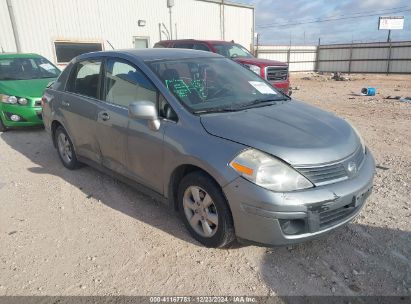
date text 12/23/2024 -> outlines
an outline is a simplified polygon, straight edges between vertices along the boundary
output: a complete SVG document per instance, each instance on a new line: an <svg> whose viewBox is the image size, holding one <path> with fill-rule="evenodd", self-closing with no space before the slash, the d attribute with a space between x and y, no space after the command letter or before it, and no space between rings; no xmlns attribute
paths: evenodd
<svg viewBox="0 0 411 304"><path fill-rule="evenodd" d="M150 297L150 303L256 303L257 301L256 297L242 296L232 296L228 297L224 296L197 296L193 297L189 296L160 296L158 297Z"/></svg>

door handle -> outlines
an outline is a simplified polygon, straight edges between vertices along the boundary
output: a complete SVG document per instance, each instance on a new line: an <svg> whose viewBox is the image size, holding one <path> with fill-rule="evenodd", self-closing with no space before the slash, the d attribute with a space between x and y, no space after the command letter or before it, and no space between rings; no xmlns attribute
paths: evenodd
<svg viewBox="0 0 411 304"><path fill-rule="evenodd" d="M104 121L106 121L110 119L110 117L108 113L106 112L101 112L100 114L99 112L99 117Z"/></svg>
<svg viewBox="0 0 411 304"><path fill-rule="evenodd" d="M70 103L65 101L62 101L61 105L67 107L71 106L70 105Z"/></svg>

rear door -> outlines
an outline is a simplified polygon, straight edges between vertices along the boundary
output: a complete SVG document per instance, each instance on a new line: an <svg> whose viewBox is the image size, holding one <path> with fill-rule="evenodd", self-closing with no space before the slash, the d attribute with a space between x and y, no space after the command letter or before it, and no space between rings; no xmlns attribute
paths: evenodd
<svg viewBox="0 0 411 304"><path fill-rule="evenodd" d="M100 59L88 59L79 62L74 65L72 70L65 90L61 95L59 101L59 108L63 117L64 123L67 130L75 145L77 154L100 163L100 154L98 144L95 137L97 116L97 112L100 95L101 72L102 62Z"/></svg>

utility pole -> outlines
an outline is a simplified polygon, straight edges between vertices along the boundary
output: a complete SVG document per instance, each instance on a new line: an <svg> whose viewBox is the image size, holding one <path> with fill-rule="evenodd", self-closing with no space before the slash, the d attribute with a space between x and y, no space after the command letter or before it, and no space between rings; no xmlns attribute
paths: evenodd
<svg viewBox="0 0 411 304"><path fill-rule="evenodd" d="M173 38L173 30L172 13L172 8L174 5L174 0L167 0L167 5L169 9L169 22L170 36L170 40L174 39Z"/></svg>
<svg viewBox="0 0 411 304"><path fill-rule="evenodd" d="M221 39L224 40L225 40L225 0L221 0L220 9L220 23Z"/></svg>

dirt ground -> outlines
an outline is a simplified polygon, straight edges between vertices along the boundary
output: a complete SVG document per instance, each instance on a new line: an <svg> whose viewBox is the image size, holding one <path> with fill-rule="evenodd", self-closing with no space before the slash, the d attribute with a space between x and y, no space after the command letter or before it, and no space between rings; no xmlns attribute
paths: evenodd
<svg viewBox="0 0 411 304"><path fill-rule="evenodd" d="M411 76L356 75L352 81L333 81L327 76L293 75L291 87L299 87L294 92L293 97L333 112L350 120L360 131L380 167L376 169L375 189L366 206L355 221L324 238L292 247L268 248L236 245L229 249L220 250L204 248L191 238L174 212L131 188L89 167L84 167L76 171L69 171L62 166L45 130L29 130L11 131L0 134L0 295L296 295L411 295L411 104L383 98L388 95L411 96ZM374 97L356 96L364 86L375 86L379 93Z"/></svg>

